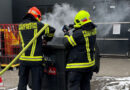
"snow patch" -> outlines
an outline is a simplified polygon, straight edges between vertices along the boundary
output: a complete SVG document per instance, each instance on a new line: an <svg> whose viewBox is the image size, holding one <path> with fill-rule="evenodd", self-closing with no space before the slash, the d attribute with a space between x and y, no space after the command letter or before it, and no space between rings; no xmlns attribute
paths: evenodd
<svg viewBox="0 0 130 90"><path fill-rule="evenodd" d="M100 90L130 90L130 77L97 77L96 80L102 82L103 81L102 85L102 89ZM103 86L103 84L104 84L104 85Z"/></svg>

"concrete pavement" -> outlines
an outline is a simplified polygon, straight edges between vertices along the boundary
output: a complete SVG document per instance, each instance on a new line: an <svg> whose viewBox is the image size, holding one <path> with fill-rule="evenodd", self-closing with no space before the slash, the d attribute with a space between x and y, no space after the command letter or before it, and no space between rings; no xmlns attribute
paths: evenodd
<svg viewBox="0 0 130 90"><path fill-rule="evenodd" d="M101 58L100 72L97 74L94 75L97 76L108 76L121 77L125 77L130 76L130 59L126 58Z"/></svg>

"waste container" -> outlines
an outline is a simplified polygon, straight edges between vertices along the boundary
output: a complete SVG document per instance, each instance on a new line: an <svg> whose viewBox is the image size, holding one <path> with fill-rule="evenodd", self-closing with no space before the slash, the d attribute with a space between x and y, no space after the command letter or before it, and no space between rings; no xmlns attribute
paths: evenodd
<svg viewBox="0 0 130 90"><path fill-rule="evenodd" d="M63 37L54 37L52 41L50 42L48 42L48 44L44 46L43 45L43 49L44 55L43 56L47 61L45 62L45 66L43 71L44 73L42 80L42 90L66 90L66 81L65 76L66 78L65 73L65 65L66 53L65 48L63 44ZM31 86L31 76L30 74L29 83L30 88Z"/></svg>
<svg viewBox="0 0 130 90"><path fill-rule="evenodd" d="M66 59L65 61L66 55L65 57L66 53L65 55L66 52L64 47L63 44L60 44L56 43L58 44L51 43L51 44L46 45L48 46L44 46L44 54L46 58L47 56L47 62L44 70L46 70L48 71L44 73L46 73L43 78L43 82L42 87L43 85L42 89L45 90L66 90L65 77L65 63ZM61 38L57 38L59 42L59 39L61 39Z"/></svg>

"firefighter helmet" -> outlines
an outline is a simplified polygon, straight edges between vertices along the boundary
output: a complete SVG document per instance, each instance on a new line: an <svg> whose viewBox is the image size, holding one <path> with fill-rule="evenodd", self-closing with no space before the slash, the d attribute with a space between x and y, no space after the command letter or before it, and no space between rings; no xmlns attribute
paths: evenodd
<svg viewBox="0 0 130 90"><path fill-rule="evenodd" d="M28 10L28 14L29 14L33 15L36 20L41 21L41 14L40 10L36 7L33 7Z"/></svg>
<svg viewBox="0 0 130 90"><path fill-rule="evenodd" d="M75 25L74 26L75 28L79 28L85 24L93 21L90 20L90 16L89 12L88 12L84 10L80 10L76 15L74 21Z"/></svg>

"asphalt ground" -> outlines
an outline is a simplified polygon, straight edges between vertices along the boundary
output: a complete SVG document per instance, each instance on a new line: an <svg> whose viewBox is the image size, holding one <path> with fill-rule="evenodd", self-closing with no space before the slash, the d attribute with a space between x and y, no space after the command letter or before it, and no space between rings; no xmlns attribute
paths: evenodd
<svg viewBox="0 0 130 90"><path fill-rule="evenodd" d="M117 58L101 58L100 72L98 74L94 73L93 78L91 82L91 84L92 90L101 90L102 86L105 85L105 81L107 83L108 81L104 79L104 80L100 78L108 77L111 78L109 77L119 78L130 77L130 59L126 58L119 57ZM10 89L12 90L11 88L16 88L18 84L18 69L15 70L11 69L7 71L2 75L3 83L4 83L4 88L6 88L5 90L10 90ZM109 82L113 80L115 79L109 79ZM1 89L2 88L3 88L3 87L1 87L0 88L0 89L1 90L3 90L5 89ZM105 90L110 90L108 89L102 89ZM99 84L99 83L103 83L104 84ZM119 89L122 90L126 90L124 89ZM15 90L17 89L13 89ZM128 90L130 90L129 88Z"/></svg>

